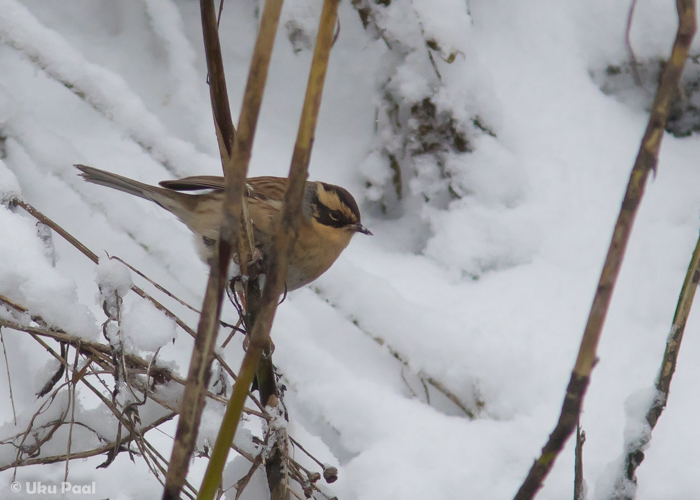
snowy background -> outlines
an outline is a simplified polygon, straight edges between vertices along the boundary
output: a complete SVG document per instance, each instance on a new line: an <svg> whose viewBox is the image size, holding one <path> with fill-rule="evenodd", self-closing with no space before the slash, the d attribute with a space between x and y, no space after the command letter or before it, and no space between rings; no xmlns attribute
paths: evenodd
<svg viewBox="0 0 700 500"><path fill-rule="evenodd" d="M637 99L603 90L609 67L624 67L628 59L624 41L628 2L400 0L375 6L370 20L345 0L340 7L340 36L333 50L310 170L311 178L342 185L355 194L374 237L357 236L332 269L310 286L291 294L278 311L274 327L275 361L285 377L292 435L325 462L339 466L339 480L327 489L341 499L512 498L556 421L626 182L647 120L648 90ZM198 1L190 0L0 0L0 201L19 194L99 255L118 255L191 304L201 304L207 273L184 226L154 204L84 182L71 165L82 163L152 183L170 177L221 172L206 87ZM623 449L624 428L656 376L680 288L700 226L700 142L695 134L680 139L666 134L656 178L648 186L608 317L581 422L586 432L584 471L590 498L606 498ZM0 293L73 334L104 342L96 267L56 234L48 244L38 236L33 217L0 205ZM639 472L638 499L686 499L698 497L700 384L700 323L691 315L669 401ZM283 12L251 165L251 176L287 174L306 81L321 0L289 0ZM58 364L25 333L3 329L18 423L14 424L4 359L0 361L0 441L23 430L41 403L34 397ZM126 348L149 357L161 345L158 361L186 375L192 342L188 336L132 294L125 299ZM157 499L162 488L141 461L121 454L108 469L95 469L105 457L71 462L69 482L97 484L98 499ZM221 21L221 36L233 115L237 117L261 5L255 0L228 0ZM675 1L647 0L638 4L630 39L641 62L668 56L676 28ZM573 443L571 439L537 498L571 498L573 489ZM61 482L65 465L18 468L17 481ZM109 434L108 420L96 402L82 392L77 415ZM214 437L223 410L210 404L204 416L199 444ZM169 456L176 423L170 422L150 434L163 455ZM457 396L473 418L431 388L428 402L421 381L431 379ZM224 484L230 487L248 468L233 453ZM237 369L242 351L238 338L221 353ZM21 498L9 491L13 470L0 473L0 498ZM194 328L197 317L168 299L158 296ZM198 486L207 461L195 459L189 481ZM41 454L65 453L65 440L58 435ZM0 467L14 461L15 449L0 445ZM87 432L74 436L74 448L95 446ZM226 306L224 320L235 321L234 308ZM247 493L252 497L264 489L256 482ZM101 282L119 272L101 269ZM0 318L12 316L0 305Z"/></svg>

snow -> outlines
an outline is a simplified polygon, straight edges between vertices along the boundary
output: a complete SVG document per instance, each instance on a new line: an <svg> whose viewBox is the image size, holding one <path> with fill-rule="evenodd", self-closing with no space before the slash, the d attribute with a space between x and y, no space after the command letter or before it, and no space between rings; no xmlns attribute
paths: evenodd
<svg viewBox="0 0 700 500"><path fill-rule="evenodd" d="M0 233L13 236L0 239L0 294L29 309L34 314L41 316L49 325L61 328L87 338L95 338L97 330L94 316L85 304L78 303L75 281L55 268L47 257L44 245L38 233L34 219L13 213L4 206L0 206ZM10 176L10 187L15 180Z"/></svg>
<svg viewBox="0 0 700 500"><path fill-rule="evenodd" d="M350 1L340 3L340 35L333 49L309 177L344 186L354 194L373 237L357 235L335 265L312 285L291 294L279 308L273 330L274 361L284 376L290 434L321 461L339 468L339 481L323 488L341 499L512 498L556 422L626 183L648 118L642 99L627 99L604 80L607 66L627 63L624 32L629 4L596 0L592 2L415 0L375 6L379 38L366 31ZM198 317L105 255L117 255L195 307L200 307L207 276L187 228L155 204L83 182L72 165L84 163L150 183L177 176L220 173L206 82L198 3L184 0L104 1L0 0L0 293L70 334L102 343L103 292L123 296L121 329L126 350L150 359L159 348L157 363L186 376L193 341L151 304L128 291L133 280L194 328ZM629 441L640 433L683 278L700 228L699 136L678 138L665 134L656 178L649 181L609 312L580 423L585 431L584 470L590 498L607 498ZM319 12L318 1L287 0L283 12L250 168L252 175L287 175ZM698 316L691 313L669 399L638 469L637 499L698 497L697 417L700 344ZM3 328L18 422L14 424L4 365L0 370L0 440L20 433L43 402L34 396L57 369L58 363L26 333ZM108 469L96 469L105 456L71 462L68 482L97 481L99 498L151 499L162 491L141 458L120 455ZM238 115L261 2L225 3L221 35L233 117ZM651 0L637 4L630 40L640 61L668 56L677 26L674 3ZM537 497L544 500L572 496L574 444L570 439ZM10 199L20 196L66 229L101 258L97 267L57 234L51 236ZM81 388L75 415L108 440L116 436L115 421L94 396ZM213 443L224 407L210 400L203 415L199 446ZM63 481L64 464L18 468L17 480ZM176 419L147 434L161 454L169 456ZM227 488L248 471L248 461L232 455L223 478ZM263 431L252 416L235 442L254 453L252 439ZM239 335L220 353L234 369L243 357ZM95 433L74 429L73 445L81 450L100 442ZM243 498L260 498L266 490L266 475L257 472ZM165 413L151 400L139 411L146 424ZM473 420L428 381L433 380L454 395L476 416ZM0 304L0 317L28 325L32 319ZM41 453L65 453L66 428ZM399 199L388 154L399 161L403 188ZM160 398L178 399L182 388L174 383L158 388ZM207 459L195 458L189 481L198 485ZM47 423L67 407L59 398L39 422ZM16 449L0 444L0 467L12 461ZM410 109L427 99L435 105L419 116ZM0 498L14 472L0 471ZM431 151L436 128L449 138ZM223 320L235 323L235 310L226 302ZM307 467L315 466L297 449L294 457ZM453 140L460 134L468 140L468 152ZM420 136L425 119L435 128ZM431 63L425 40L434 41Z"/></svg>
<svg viewBox="0 0 700 500"><path fill-rule="evenodd" d="M105 257L101 258L96 268L96 282L100 292L98 300L100 304L108 300L112 299L115 294L122 298L128 293L133 285L130 271L124 264L118 261Z"/></svg>
<svg viewBox="0 0 700 500"><path fill-rule="evenodd" d="M0 193L0 202L4 205L8 204L14 199L20 197L21 189L16 177L0 159L0 186L2 186L2 190Z"/></svg>
<svg viewBox="0 0 700 500"><path fill-rule="evenodd" d="M122 320L122 327L127 348L130 352L154 352L176 338L177 334L175 321L169 318L155 307L152 303L146 300L136 300L126 311Z"/></svg>

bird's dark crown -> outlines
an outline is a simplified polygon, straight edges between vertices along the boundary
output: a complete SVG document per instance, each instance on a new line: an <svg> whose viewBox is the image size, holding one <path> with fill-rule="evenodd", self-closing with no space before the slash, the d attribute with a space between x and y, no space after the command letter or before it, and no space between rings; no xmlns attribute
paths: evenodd
<svg viewBox="0 0 700 500"><path fill-rule="evenodd" d="M316 192L312 200L314 207L314 218L320 223L329 226L339 228L356 224L360 222L360 214L358 206L353 196L345 189L341 187L320 182L318 182Z"/></svg>

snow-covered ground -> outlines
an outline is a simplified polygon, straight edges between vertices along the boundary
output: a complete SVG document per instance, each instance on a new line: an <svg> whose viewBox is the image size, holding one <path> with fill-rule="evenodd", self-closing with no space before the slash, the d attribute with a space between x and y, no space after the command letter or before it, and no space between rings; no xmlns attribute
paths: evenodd
<svg viewBox="0 0 700 500"><path fill-rule="evenodd" d="M628 60L624 39L628 2L395 0L387 7L375 6L385 40L372 37L349 0L340 4L340 36L333 50L310 171L312 178L344 186L356 195L373 238L358 235L329 272L307 288L292 293L279 309L274 327L275 361L286 378L291 434L323 461L339 466L339 480L327 488L341 499L511 499L556 421L626 182L647 120L645 108L603 93L595 76ZM108 0L0 0L0 201L17 193L99 255L118 255L191 304L201 303L208 269L198 259L187 228L154 204L83 182L72 165L79 162L152 183L179 176L221 172L206 86L198 2L191 0L112 1ZM583 465L590 498L606 498L622 450L625 426L655 378L678 295L700 225L699 137L665 136L656 179L649 183L610 309L581 422L587 434ZM34 218L2 206L0 210L0 293L69 332L93 340L102 339L103 314L95 265L54 233L53 249L37 236ZM313 38L321 1L289 0L283 13L253 155L250 175L287 175L311 54L305 40ZM698 442L700 324L691 314L668 404L639 473L639 500L697 498ZM4 359L0 361L0 441L22 431L41 403L34 396L58 365L25 333L2 329L19 425L14 424ZM185 374L193 342L131 293L125 300L127 348L148 355L163 345L157 359ZM85 485L95 480L99 499L156 499L162 488L141 461L122 454L106 469L95 469L105 457L71 462L68 481ZM233 116L237 116L256 30L257 0L228 1L220 25ZM415 143L400 144L416 126L405 111L428 96L468 140L471 153L452 149L409 157ZM638 4L630 39L640 61L667 56L676 32L675 2L652 0ZM573 444L570 440L537 498L556 499L573 496ZM16 481L61 482L65 464L18 468ZM83 394L77 412L110 436L105 410ZM444 386L476 414L473 420L433 389L428 403L420 380L429 378ZM386 152L402 151L403 198L396 199ZM169 422L150 434L162 455L169 456L176 424ZM214 437L223 410L207 406L199 441ZM401 130L392 127L386 115L388 94L402 106ZM224 477L228 487L246 472L246 464L233 457ZM0 472L0 498L23 498L9 490L14 471ZM234 368L241 362L240 341L232 342L222 353ZM93 435L76 431L72 446L98 446ZM41 454L65 454L65 440L58 435ZM198 486L206 461L195 459L189 481ZM13 462L15 449L0 445L0 466ZM162 297L192 327L196 316ZM246 493L249 499L264 489L257 482ZM235 321L234 309L227 304L223 319ZM100 283L118 271L100 270ZM0 305L0 318L11 317Z"/></svg>

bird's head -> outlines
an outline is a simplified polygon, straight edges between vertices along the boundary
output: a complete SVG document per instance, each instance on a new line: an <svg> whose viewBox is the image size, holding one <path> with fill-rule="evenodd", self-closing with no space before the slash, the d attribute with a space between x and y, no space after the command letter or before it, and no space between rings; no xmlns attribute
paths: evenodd
<svg viewBox="0 0 700 500"><path fill-rule="evenodd" d="M316 182L310 197L312 225L318 230L330 235L335 234L342 235L349 239L354 233L373 234L361 224L361 216L357 203L351 194L345 188L321 182Z"/></svg>

